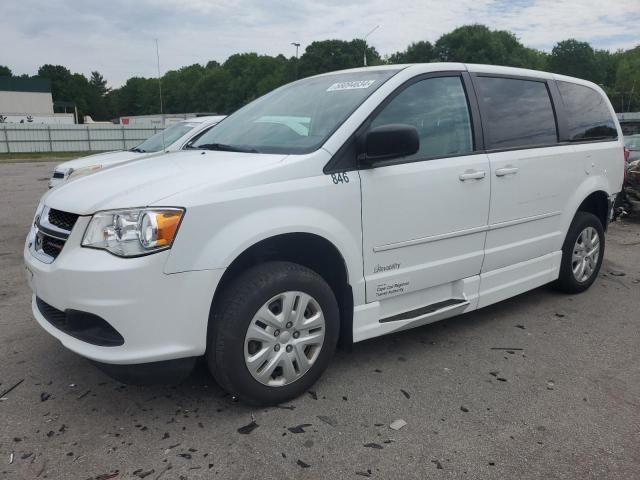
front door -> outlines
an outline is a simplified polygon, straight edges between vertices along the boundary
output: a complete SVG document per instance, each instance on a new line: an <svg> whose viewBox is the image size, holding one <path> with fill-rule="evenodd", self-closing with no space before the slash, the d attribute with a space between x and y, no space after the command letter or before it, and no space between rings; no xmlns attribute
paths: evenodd
<svg viewBox="0 0 640 480"><path fill-rule="evenodd" d="M372 121L370 128L391 124L407 124L417 127L420 139L420 149L416 154L361 170L363 249L367 302L379 301L391 307L381 309L381 314L390 315L454 298L464 297L459 280L478 275L482 265L490 199L490 165L486 154L476 152L469 104L461 74L446 76L432 76L409 84L384 106Z"/></svg>

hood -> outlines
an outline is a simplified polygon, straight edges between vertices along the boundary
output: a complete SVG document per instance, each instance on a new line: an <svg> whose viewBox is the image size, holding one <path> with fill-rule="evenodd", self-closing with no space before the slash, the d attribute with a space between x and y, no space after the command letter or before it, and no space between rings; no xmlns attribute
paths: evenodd
<svg viewBox="0 0 640 480"><path fill-rule="evenodd" d="M49 191L43 198L45 204L53 208L82 215L88 215L100 210L141 207L157 204L165 198L204 184L215 186L224 184L269 169L286 158L286 155L259 154L215 151L180 151L155 157L142 159L138 161L125 163L78 178ZM190 205L175 205L186 207Z"/></svg>
<svg viewBox="0 0 640 480"><path fill-rule="evenodd" d="M144 158L152 153L142 153L130 151L126 151L120 151L100 153L79 158L59 164L55 169L61 171L71 168L75 170L83 167L87 167L96 165L100 165L104 167L131 160Z"/></svg>

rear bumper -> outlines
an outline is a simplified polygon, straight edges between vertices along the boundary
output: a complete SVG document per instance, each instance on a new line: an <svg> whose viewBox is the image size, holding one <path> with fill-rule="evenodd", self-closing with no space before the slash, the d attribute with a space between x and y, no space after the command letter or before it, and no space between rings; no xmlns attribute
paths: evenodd
<svg viewBox="0 0 640 480"><path fill-rule="evenodd" d="M224 270L207 270L165 274L163 268L169 255L168 251L143 257L125 259L116 257L106 252L79 247L86 220L81 217L60 254L53 263L47 264L37 259L25 248L24 259L33 293L32 308L33 316L43 329L60 341L69 350L97 362L116 365L149 363L203 355L206 350L208 318L214 292ZM73 331L66 332L42 314L42 302L67 315L77 312L96 316L115 329L125 342L119 345L105 346L81 340ZM40 309L36 298L41 299Z"/></svg>

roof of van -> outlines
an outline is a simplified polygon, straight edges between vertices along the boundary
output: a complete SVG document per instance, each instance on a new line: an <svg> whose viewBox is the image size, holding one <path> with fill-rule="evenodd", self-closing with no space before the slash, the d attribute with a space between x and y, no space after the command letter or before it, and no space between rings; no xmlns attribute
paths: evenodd
<svg viewBox="0 0 640 480"><path fill-rule="evenodd" d="M203 116L187 118L188 119L183 120L184 122L197 123L210 123L219 122L223 120L227 116L223 115L216 115L212 116Z"/></svg>
<svg viewBox="0 0 640 480"><path fill-rule="evenodd" d="M495 65L436 62L429 63L399 64L386 65L382 65L371 67L362 67L325 73L321 75L329 75L337 73L358 72L381 70L398 70L423 68L427 65L433 68L433 71L443 70L452 71L468 71L474 73L482 73L502 75L511 75L524 76L532 78L551 79L566 81L586 85L600 89L600 87L592 82L578 78L542 71L512 67Z"/></svg>

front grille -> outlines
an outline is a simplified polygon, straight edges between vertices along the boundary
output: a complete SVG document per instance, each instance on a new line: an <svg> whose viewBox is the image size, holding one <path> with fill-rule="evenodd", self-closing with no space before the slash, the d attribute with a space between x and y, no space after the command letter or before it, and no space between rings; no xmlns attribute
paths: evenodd
<svg viewBox="0 0 640 480"><path fill-rule="evenodd" d="M100 317L94 314L77 310L69 309L65 311L59 310L43 301L40 297L36 297L36 304L38 309L44 318L52 325L59 330L71 336L80 340L94 345L106 347L119 346L124 344L124 339L118 331L106 321Z"/></svg>
<svg viewBox="0 0 640 480"><path fill-rule="evenodd" d="M63 179L64 177L64 173L60 172L54 172L53 174L53 178L59 179Z"/></svg>
<svg viewBox="0 0 640 480"><path fill-rule="evenodd" d="M51 224L59 228L67 231L71 231L77 220L80 215L53 209L49 210L48 220Z"/></svg>
<svg viewBox="0 0 640 480"><path fill-rule="evenodd" d="M65 241L52 237L43 234L42 239L42 251L49 256L55 259L60 253L65 244Z"/></svg>

